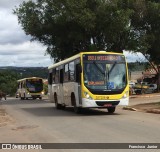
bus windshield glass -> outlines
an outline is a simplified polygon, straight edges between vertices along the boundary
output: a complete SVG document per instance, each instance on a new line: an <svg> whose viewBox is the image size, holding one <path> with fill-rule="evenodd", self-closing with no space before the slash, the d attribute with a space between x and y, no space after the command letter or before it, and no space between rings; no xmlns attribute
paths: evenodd
<svg viewBox="0 0 160 152"><path fill-rule="evenodd" d="M112 91L123 90L126 86L126 81L127 83L126 76L126 66L125 59L123 55L104 55L106 54L99 55L93 54L88 54L83 56L83 65L84 81L84 85L90 90L108 91Z"/></svg>
<svg viewBox="0 0 160 152"><path fill-rule="evenodd" d="M27 79L26 82L26 86L29 92L34 93L38 93L42 91L43 89L43 84L42 79Z"/></svg>

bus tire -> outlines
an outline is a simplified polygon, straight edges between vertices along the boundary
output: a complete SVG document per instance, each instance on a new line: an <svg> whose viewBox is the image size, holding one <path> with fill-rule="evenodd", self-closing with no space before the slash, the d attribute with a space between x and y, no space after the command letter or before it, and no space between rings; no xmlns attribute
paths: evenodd
<svg viewBox="0 0 160 152"><path fill-rule="evenodd" d="M24 92L24 97L23 97L25 101L26 97Z"/></svg>
<svg viewBox="0 0 160 152"><path fill-rule="evenodd" d="M75 96L72 92L71 97L71 102L73 106L74 110L74 112L78 114L81 113L81 108L79 107L77 107L76 102Z"/></svg>
<svg viewBox="0 0 160 152"><path fill-rule="evenodd" d="M57 95L55 94L54 93L54 97L55 105L56 109L61 109L61 104L58 103Z"/></svg>
<svg viewBox="0 0 160 152"><path fill-rule="evenodd" d="M110 107L106 109L108 110L108 113L114 113L116 108L117 107Z"/></svg>
<svg viewBox="0 0 160 152"><path fill-rule="evenodd" d="M22 97L22 94L20 98L22 100L24 100L24 97Z"/></svg>

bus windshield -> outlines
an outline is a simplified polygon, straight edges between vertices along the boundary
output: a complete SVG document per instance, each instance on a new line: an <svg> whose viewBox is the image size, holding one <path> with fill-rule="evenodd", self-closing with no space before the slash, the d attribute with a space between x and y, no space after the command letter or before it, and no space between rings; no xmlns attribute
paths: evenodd
<svg viewBox="0 0 160 152"><path fill-rule="evenodd" d="M29 92L34 93L38 93L42 91L43 89L43 84L42 79L30 79L26 80L26 86Z"/></svg>
<svg viewBox="0 0 160 152"><path fill-rule="evenodd" d="M83 67L84 79L84 85L92 92L91 90L108 91L124 90L127 81L126 78L126 66L125 61L123 56L117 55L84 55L83 59L84 63Z"/></svg>

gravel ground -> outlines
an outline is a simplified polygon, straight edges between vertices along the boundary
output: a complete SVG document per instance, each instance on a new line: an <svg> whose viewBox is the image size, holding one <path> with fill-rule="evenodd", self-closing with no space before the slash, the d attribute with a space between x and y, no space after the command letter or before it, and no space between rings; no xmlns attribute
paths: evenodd
<svg viewBox="0 0 160 152"><path fill-rule="evenodd" d="M6 113L6 110L1 107L3 106L0 106L0 127L6 125L8 124L6 123L8 123L12 120L10 116Z"/></svg>

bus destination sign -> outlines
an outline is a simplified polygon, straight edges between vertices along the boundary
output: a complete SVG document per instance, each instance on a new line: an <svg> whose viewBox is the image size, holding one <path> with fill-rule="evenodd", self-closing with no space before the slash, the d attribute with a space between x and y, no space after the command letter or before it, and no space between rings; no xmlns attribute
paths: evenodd
<svg viewBox="0 0 160 152"><path fill-rule="evenodd" d="M124 56L118 55L103 55L89 54L90 55L85 55L83 56L85 61L124 61Z"/></svg>

